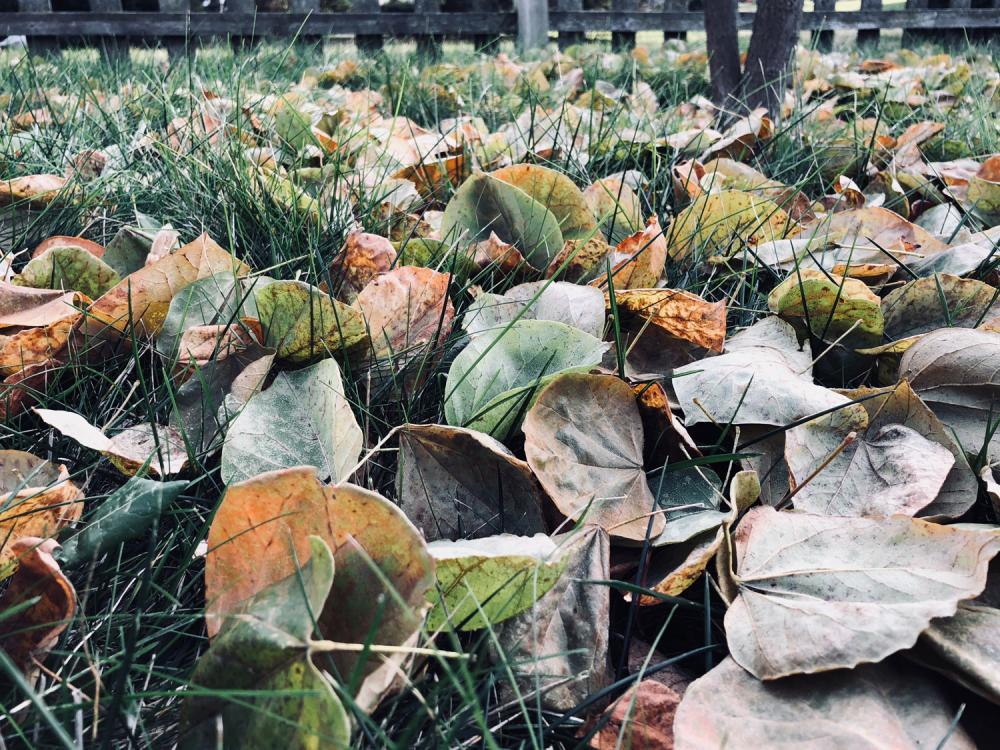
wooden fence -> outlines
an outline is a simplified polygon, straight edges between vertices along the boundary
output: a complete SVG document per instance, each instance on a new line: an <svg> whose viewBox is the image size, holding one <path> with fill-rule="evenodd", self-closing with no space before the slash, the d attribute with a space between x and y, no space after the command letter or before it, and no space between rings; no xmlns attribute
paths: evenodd
<svg viewBox="0 0 1000 750"><path fill-rule="evenodd" d="M314 41L326 35L353 35L360 49L371 51L380 48L386 37L416 37L424 49L433 50L441 38L468 38L483 46L500 37L516 34L522 49L544 45L556 31L560 45L579 41L585 32L610 32L616 48L633 45L636 31L665 31L669 37L704 28L705 19L698 0L666 0L666 11L638 11L638 0L613 0L612 10L584 10L582 0L552 0L551 10L546 0L515 0L512 10L487 10L498 6L490 0L469 0L469 11L444 11L439 0L414 0L412 12L391 12L380 8L378 0L355 0L349 12L322 11L319 0L288 0L288 12L267 12L256 8L255 0L228 0L224 11L191 11L191 0L68 0L74 7L87 6L89 10L64 10L67 0L4 0L18 5L15 12L0 12L0 35L25 35L35 48L52 48L77 38L120 53L127 44L163 43L177 52L191 40L227 38L242 40L271 37L297 37ZM813 30L822 45L829 44L834 30L857 30L860 41L874 41L882 29L903 28L918 36L921 32L957 36L996 33L1000 26L1000 0L907 0L906 9L884 10L882 0L861 0L860 11L839 11L834 0L814 0L814 9L803 14L803 29ZM738 25L749 30L754 14L741 11Z"/></svg>

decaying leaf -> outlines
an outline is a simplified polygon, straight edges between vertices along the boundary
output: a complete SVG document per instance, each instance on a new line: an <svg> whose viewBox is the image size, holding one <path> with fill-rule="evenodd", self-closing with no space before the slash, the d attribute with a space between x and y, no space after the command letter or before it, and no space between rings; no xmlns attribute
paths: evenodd
<svg viewBox="0 0 1000 750"><path fill-rule="evenodd" d="M390 271L396 262L397 256L396 250L388 239L374 234L362 232L352 232L347 235L344 246L331 264L330 273L337 297L348 302L353 302L361 290L381 274Z"/></svg>
<svg viewBox="0 0 1000 750"><path fill-rule="evenodd" d="M611 272L613 284L616 289L643 289L655 287L662 275L667 257L667 243L657 217L653 215L648 221L644 229L626 237L617 245L611 256L612 267ZM607 288L608 284L606 275L601 275L592 284L601 288Z"/></svg>
<svg viewBox="0 0 1000 750"><path fill-rule="evenodd" d="M882 302L885 319L885 334L890 340L895 341L947 327L963 327L974 328L984 321L1000 315L1000 292L994 287L977 280L960 278L949 274L936 274L929 277L915 280L889 293Z"/></svg>
<svg viewBox="0 0 1000 750"><path fill-rule="evenodd" d="M756 508L748 512L734 533L735 579L739 594L726 613L725 626L730 651L735 661L760 679L772 680L789 675L827 671L878 661L913 644L934 618L952 616L961 600L977 595L985 586L987 565L999 548L993 534L963 530L900 516L888 518L847 518L775 511L771 508Z"/></svg>
<svg viewBox="0 0 1000 750"><path fill-rule="evenodd" d="M550 212L557 220L562 238L566 240L586 240L597 234L597 225L583 193L565 174L537 164L524 163L498 169L490 173L491 177L519 188Z"/></svg>
<svg viewBox="0 0 1000 750"><path fill-rule="evenodd" d="M543 511L547 499L527 463L516 458L503 444L486 434L462 428L439 425L406 425L400 432L400 450L397 473L397 499L400 507L428 540L473 538L504 533L531 535L545 530Z"/></svg>
<svg viewBox="0 0 1000 750"><path fill-rule="evenodd" d="M527 610L501 624L497 639L497 660L515 666L515 673L522 690L540 689L542 705L552 711L569 711L587 696L603 688L609 682L608 649L609 634L606 624L610 615L610 593L607 587L597 582L609 579L610 550L608 534L597 526L587 525L578 531L556 538L567 558L565 571L557 583Z"/></svg>
<svg viewBox="0 0 1000 750"><path fill-rule="evenodd" d="M52 538L64 528L79 519L83 509L83 493L70 481L67 469L23 451L0 450L0 579L6 577L17 563L17 554L13 542L22 537Z"/></svg>
<svg viewBox="0 0 1000 750"><path fill-rule="evenodd" d="M390 358L403 363L418 356L423 348L444 342L450 332L455 311L448 294L449 275L426 268L403 266L378 276L362 289L355 303L366 319L374 358Z"/></svg>
<svg viewBox="0 0 1000 750"><path fill-rule="evenodd" d="M786 212L770 200L742 191L731 190L718 193L701 195L677 216L668 233L668 255L673 260L683 260L696 251L706 256L713 255L731 256L745 245L753 246L783 238L793 225Z"/></svg>
<svg viewBox="0 0 1000 750"><path fill-rule="evenodd" d="M76 325L81 317L81 313L76 313L48 325L19 331L8 338L0 338L0 375L7 376L22 372L25 368L52 362L62 355L71 339Z"/></svg>
<svg viewBox="0 0 1000 750"><path fill-rule="evenodd" d="M524 419L525 451L529 464L561 513L568 518L598 524L613 537L634 541L657 536L663 529L665 520L655 511L655 502L643 469L643 430L635 395L626 383L612 376L568 373L555 379L545 387Z"/></svg>
<svg viewBox="0 0 1000 750"><path fill-rule="evenodd" d="M362 346L368 338L363 316L360 311L332 299L318 289L303 282L287 280L258 284L255 290L255 300L264 335L264 345L277 351L277 358L299 363L309 362L320 358L351 351Z"/></svg>
<svg viewBox="0 0 1000 750"><path fill-rule="evenodd" d="M588 746L594 750L617 750L624 747L633 750L657 750L674 747L674 719L681 697L675 690L653 679L644 679L637 683L616 700L610 710L611 714L607 722L591 740Z"/></svg>
<svg viewBox="0 0 1000 750"><path fill-rule="evenodd" d="M848 345L858 347L875 345L881 342L884 326L883 314L880 299L862 282L853 278L834 277L823 271L811 269L801 269L793 272L769 294L768 303L770 311L782 318L800 321L819 339L829 341L844 339Z"/></svg>
<svg viewBox="0 0 1000 750"><path fill-rule="evenodd" d="M621 178L603 178L597 180L583 191L583 195L602 232L608 241L616 245L630 235L643 230L642 210L640 201L637 195Z"/></svg>
<svg viewBox="0 0 1000 750"><path fill-rule="evenodd" d="M78 313L90 300L77 292L21 287L0 280L0 329L11 328L27 328L49 325Z"/></svg>
<svg viewBox="0 0 1000 750"><path fill-rule="evenodd" d="M305 369L280 373L268 389L251 397L229 426L222 454L221 475L226 484L241 482L263 472L303 465L313 466L323 480L344 481L357 461L363 446L363 435L345 394L339 366L334 359L325 359Z"/></svg>
<svg viewBox="0 0 1000 750"><path fill-rule="evenodd" d="M40 255L31 259L13 280L15 285L37 288L79 292L95 300L120 282L118 274L98 257L81 246L60 246L50 248Z"/></svg>
<svg viewBox="0 0 1000 750"><path fill-rule="evenodd" d="M11 543L10 547L18 567L0 598L0 612L14 612L0 621L0 642L8 658L32 680L40 664L73 618L76 608L76 593L71 583L62 572L52 553L60 547L55 540L25 536ZM15 612L19 605L29 605ZM36 598L36 603L27 603Z"/></svg>
<svg viewBox="0 0 1000 750"><path fill-rule="evenodd" d="M130 323L141 326L147 334L155 336L161 328L172 298L186 286L199 279L216 274L226 272L242 277L249 271L248 267L218 245L205 234L152 265L141 268L123 279L114 287L95 301L87 310L88 322L102 324L123 332Z"/></svg>
<svg viewBox="0 0 1000 750"><path fill-rule="evenodd" d="M808 344L801 350L792 326L771 316L762 320L728 340L724 354L700 360L674 372L672 383L688 425L700 423L785 426L803 418L848 403L847 398L815 384L811 377L812 357Z"/></svg>
<svg viewBox="0 0 1000 750"><path fill-rule="evenodd" d="M761 683L729 657L707 674L689 685L673 722L676 750L720 750L733 747L755 747L782 750L807 747L852 748L859 750L942 748L949 750L973 750L976 745L961 727L951 725L955 712L945 696L918 670L895 662L871 665L819 675L804 675Z"/></svg>

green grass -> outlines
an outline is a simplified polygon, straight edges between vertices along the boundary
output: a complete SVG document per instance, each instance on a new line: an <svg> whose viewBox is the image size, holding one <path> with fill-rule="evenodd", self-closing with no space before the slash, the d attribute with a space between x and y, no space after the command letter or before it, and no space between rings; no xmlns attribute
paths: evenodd
<svg viewBox="0 0 1000 750"><path fill-rule="evenodd" d="M60 62L5 57L0 63L3 108L11 115L32 110L56 112L58 123L20 135L0 132L0 178L64 170L71 156L91 147L117 151L118 168L84 185L82 199L71 207L42 211L8 238L15 249L30 248L49 235L78 233L103 244L140 212L170 223L188 241L204 231L261 273L316 282L330 281L328 268L355 219L368 231L387 232L372 195L361 196L352 216L328 200L322 229L303 210L291 210L260 194L235 137L218 147L197 141L181 153L144 138L150 133L163 133L172 119L190 116L204 89L232 99L237 108L258 109L263 96L288 91L310 67L332 64L349 51L267 46L235 57L222 47L202 50L197 59L168 63L163 56L136 55L131 69L114 68L86 51L66 53ZM66 738L90 747L167 747L175 738L180 700L197 657L207 646L203 622L203 560L198 551L223 491L217 456L194 455L183 495L146 536L70 575L79 595L78 614L45 664L48 671L34 689L11 680L1 698L0 732L7 747L64 747ZM641 676L627 669L627 646L638 639L659 644L648 660L652 671L676 664L696 676L724 656L723 607L704 578L683 599L640 612L615 595L611 625L615 684L564 715L545 712L530 691L510 701L499 692L510 665L487 658L494 630L439 636L438 646L469 654L469 660L432 659L413 676L413 687L390 698L370 717L355 711L355 748L575 747L585 718ZM672 150L647 145L679 123L668 111L709 89L700 68L665 60L642 72L629 61L608 71L596 51L583 62L587 86L601 79L621 88L640 78L651 86L661 108L655 116L639 115L625 133L629 107L617 103L599 131L588 132L591 152L557 157L546 162L582 185L619 170L640 170L650 181L642 196L644 213L658 213L665 228L676 207L670 169L682 157ZM437 68L396 50L366 65L351 87L380 90L389 110L427 127L460 113L480 116L494 131L533 105L557 106L558 94L519 80L510 88L488 67L465 77L456 66L478 62L471 52L450 48ZM52 376L38 405L77 412L100 427L122 427L140 422L166 422L174 396L168 373L151 343L134 337L96 362L83 351ZM457 332L426 363L432 369L414 390L386 380L365 395L361 373L347 371L345 379L370 447L401 422L443 422L444 373L464 341ZM28 412L0 425L0 445L64 462L88 497L85 522L103 498L123 481L109 462L54 432ZM892 108L872 96L856 102L844 95L840 111L844 117L878 116L894 134L923 119L947 120L949 140L964 146L960 155L941 148L940 159L1000 151L994 116L997 100L977 99L974 107L949 116L933 106ZM777 279L767 268L677 266L669 268L667 285L728 302L730 330L758 318ZM761 171L816 198L829 190L822 171L827 157L814 124L795 116L781 124L779 134L755 159ZM393 498L395 455L389 450L374 454L357 481ZM472 283L501 291L513 282L486 273L451 288L460 313L467 304ZM706 461L727 462L735 450L732 435L705 439ZM865 142L858 143L859 157L869 159ZM347 164L332 163L333 172L347 171Z"/></svg>

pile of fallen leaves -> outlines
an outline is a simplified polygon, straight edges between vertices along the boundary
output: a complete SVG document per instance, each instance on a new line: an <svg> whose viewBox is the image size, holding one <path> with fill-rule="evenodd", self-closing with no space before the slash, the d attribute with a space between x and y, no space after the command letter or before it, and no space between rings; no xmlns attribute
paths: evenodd
<svg viewBox="0 0 1000 750"><path fill-rule="evenodd" d="M988 572L1000 542L1000 321L993 257L1000 237L1000 155L968 153L947 162L927 157L949 134L944 121L919 121L902 128L845 114L844 97L879 96L883 106L961 108L969 95L999 97L996 70L947 59L862 61L802 53L798 87L780 117L759 110L727 122L701 97L665 113L640 77L627 92L599 81L589 88L572 53L531 64L502 59L486 62L510 82L497 96L523 98L524 86L556 93L558 108L532 106L494 132L478 117L458 116L427 129L391 111L380 92L343 86L359 76L357 63L307 73L299 86L246 107L204 91L196 115L147 132L133 145L137 153L242 147L257 195L326 228L334 218L372 208L380 234L355 226L322 278L277 278L252 267L208 236L189 237L144 215L103 244L76 236L54 236L0 263L0 420L32 419L106 457L124 478L96 508L73 481L68 467L15 449L0 451L3 594L0 639L10 660L32 681L76 612L74 582L89 563L144 535L185 488L194 466L217 466L226 490L205 533L205 619L209 641L192 673L181 716L181 745L188 747L349 747L354 709L369 712L442 660L462 658L449 631L494 630L494 657L508 662L510 683L552 712L568 712L612 683L608 633L613 596L634 610L661 612L702 580L724 604L725 659L685 688L644 679L614 705L592 745L613 748L620 732L638 746L719 747L973 747L939 678L1000 703L1000 579ZM168 418L102 429L75 412L45 408L47 387L82 362L91 368L139 341L151 341L174 394ZM122 167L122 154L95 149L76 156L65 175L29 174L0 184L7 225L19 226L53 205L80 202L89 182ZM668 153L674 215L650 211L649 176L631 169L582 184L546 161L602 159L604 127L621 134L618 147ZM812 196L764 172L778 123L805 123L828 190ZM367 394L431 388L439 388L436 423L400 423L374 439L366 421ZM729 297L667 287L679 272L732 279ZM748 284L767 298L751 325L728 329L727 315ZM477 71L441 65L420 80L444 98ZM395 487L382 494L365 481L374 460L395 468ZM44 128L43 112L10 118L14 131ZM656 63L637 52L637 69Z"/></svg>

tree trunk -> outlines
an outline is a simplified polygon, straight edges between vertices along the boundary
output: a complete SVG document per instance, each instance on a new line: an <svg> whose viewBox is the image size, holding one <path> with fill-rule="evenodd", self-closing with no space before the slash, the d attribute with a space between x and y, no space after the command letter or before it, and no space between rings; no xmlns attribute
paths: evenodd
<svg viewBox="0 0 1000 750"><path fill-rule="evenodd" d="M746 65L740 87L742 98L748 108L765 107L772 117L779 114L786 81L788 63L797 43L802 16L803 0L758 0Z"/></svg>
<svg viewBox="0 0 1000 750"><path fill-rule="evenodd" d="M730 96L737 94L740 78L740 65L738 41L737 10L737 0L704 0L704 9L707 51L708 50L713 100L717 105L725 107Z"/></svg>

